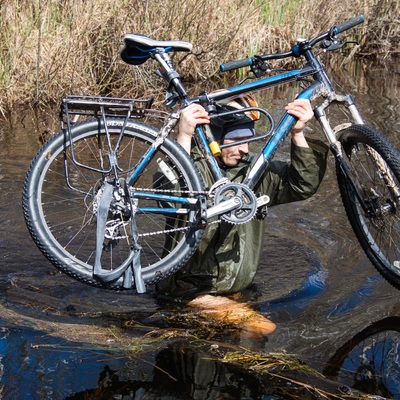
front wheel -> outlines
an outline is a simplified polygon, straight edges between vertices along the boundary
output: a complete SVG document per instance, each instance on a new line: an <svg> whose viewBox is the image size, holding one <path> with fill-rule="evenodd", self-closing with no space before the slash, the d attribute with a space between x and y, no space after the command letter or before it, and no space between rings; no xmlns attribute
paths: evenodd
<svg viewBox="0 0 400 400"><path fill-rule="evenodd" d="M383 134L373 128L363 125L355 125L339 132L339 140L343 149L343 159L348 168L347 174L342 164L337 161L336 166L338 182L344 206L351 225L363 249L373 264L383 277L395 287L400 289L400 173L400 154Z"/></svg>
<svg viewBox="0 0 400 400"><path fill-rule="evenodd" d="M102 121L95 119L73 125L71 138L65 130L53 137L39 152L33 161L26 176L23 192L23 209L26 222L31 235L41 251L56 267L76 279L94 286L112 289L134 288L132 274L125 274L111 280L101 279L93 272L97 254L104 276L110 276L129 263L133 246L140 248L140 261L135 261L140 267L140 274L144 284L154 283L171 274L187 261L196 248L202 236L202 231L197 224L199 212L197 197L203 190L203 183L191 159L177 143L168 138L157 149L131 189L125 185L146 150L154 144L158 130L148 125L135 121L128 121L122 139L120 134L124 119L108 118L106 130ZM105 232L100 238L96 230L104 194L111 187L110 182L114 185L109 207L104 214ZM173 201L179 198L188 199L189 205ZM170 201L160 202L158 194L165 195ZM117 168L110 168L112 158L117 160ZM119 149L115 156L112 151L116 145ZM101 252L96 248L101 239ZM137 207L134 214L132 203Z"/></svg>

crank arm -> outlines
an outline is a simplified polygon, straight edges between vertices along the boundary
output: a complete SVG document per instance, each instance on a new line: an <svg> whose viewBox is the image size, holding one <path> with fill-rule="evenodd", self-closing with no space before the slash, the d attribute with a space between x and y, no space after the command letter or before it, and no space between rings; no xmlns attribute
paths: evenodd
<svg viewBox="0 0 400 400"><path fill-rule="evenodd" d="M224 214L241 207L243 203L240 197L234 197L230 199L222 202L206 210L206 217L207 219L215 216L218 215Z"/></svg>
<svg viewBox="0 0 400 400"><path fill-rule="evenodd" d="M110 283L117 280L125 273L127 269L132 267L132 262L135 256L135 251L132 250L129 255L127 259L117 268L113 270L105 270L98 266L94 269L93 273L93 277L98 280L105 284Z"/></svg>
<svg viewBox="0 0 400 400"><path fill-rule="evenodd" d="M102 194L97 213L96 242L96 252L95 261L93 269L93 278L97 279L103 283L109 283L114 281L121 277L132 263L135 253L134 251L131 251L129 256L122 265L112 271L103 269L101 265L101 257L103 250L103 245L107 227L107 218L110 206L113 196L114 186L110 183L106 182L103 194Z"/></svg>

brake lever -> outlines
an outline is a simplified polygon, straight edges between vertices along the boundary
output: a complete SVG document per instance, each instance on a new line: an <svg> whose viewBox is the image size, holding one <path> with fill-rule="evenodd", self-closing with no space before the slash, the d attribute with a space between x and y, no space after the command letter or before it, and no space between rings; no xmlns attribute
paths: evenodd
<svg viewBox="0 0 400 400"><path fill-rule="evenodd" d="M357 41L355 40L352 40L344 42L343 46L345 46L349 44L356 44L354 45L359 46L360 43Z"/></svg>
<svg viewBox="0 0 400 400"><path fill-rule="evenodd" d="M260 56L256 55L252 58L254 59L254 64L250 67L252 71L256 78L262 77L272 70L271 66L266 62Z"/></svg>
<svg viewBox="0 0 400 400"><path fill-rule="evenodd" d="M251 80L256 79L256 76L248 74L248 75L238 82L238 85L242 85L244 83L248 80Z"/></svg>
<svg viewBox="0 0 400 400"><path fill-rule="evenodd" d="M320 47L324 49L324 51L334 51L340 49L349 44L353 44L358 45L360 44L358 42L353 40L351 41L346 41L342 43L341 41L336 38L331 39L333 40L325 40L322 42Z"/></svg>

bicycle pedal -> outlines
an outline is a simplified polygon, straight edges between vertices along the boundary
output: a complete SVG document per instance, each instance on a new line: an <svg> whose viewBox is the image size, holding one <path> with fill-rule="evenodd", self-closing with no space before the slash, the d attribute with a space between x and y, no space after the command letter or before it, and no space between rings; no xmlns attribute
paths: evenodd
<svg viewBox="0 0 400 400"><path fill-rule="evenodd" d="M270 197L266 195L262 195L258 197L257 198L257 208L260 207L261 207L269 203L270 199Z"/></svg>

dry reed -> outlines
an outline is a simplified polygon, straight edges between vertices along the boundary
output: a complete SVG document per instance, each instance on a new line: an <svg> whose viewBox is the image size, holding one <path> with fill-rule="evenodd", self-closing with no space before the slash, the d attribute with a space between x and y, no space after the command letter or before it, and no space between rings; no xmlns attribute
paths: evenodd
<svg viewBox="0 0 400 400"><path fill-rule="evenodd" d="M219 81L218 68L220 63L254 54L287 49L296 37L313 35L319 31L360 14L365 14L366 23L355 31L358 37L363 39L362 53L378 55L382 60L398 50L399 30L398 25L399 3L386 0L358 0L339 2L321 2L317 0L250 0L245 2L238 0L211 2L204 0L183 0L176 2L165 0L0 0L0 43L1 48L0 71L0 112L4 113L22 104L47 105L58 102L62 95L69 93L98 95L135 96L159 93L158 82L150 68L125 66L119 56L119 49L123 35L129 32L141 33L160 40L179 39L192 42L194 47L193 55L176 55L174 61L187 82Z"/></svg>

